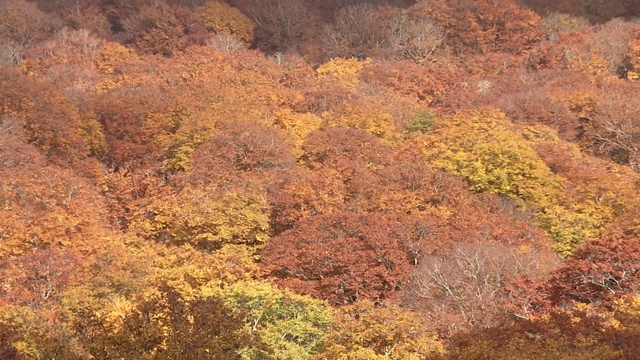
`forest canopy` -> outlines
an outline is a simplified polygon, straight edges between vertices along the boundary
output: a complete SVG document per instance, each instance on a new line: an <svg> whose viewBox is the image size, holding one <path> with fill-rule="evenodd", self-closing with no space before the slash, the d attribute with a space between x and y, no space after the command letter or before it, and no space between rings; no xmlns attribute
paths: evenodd
<svg viewBox="0 0 640 360"><path fill-rule="evenodd" d="M640 6L636 0L475 0L0 0L0 359L262 359L295 360L518 359L636 359L640 351Z"/></svg>

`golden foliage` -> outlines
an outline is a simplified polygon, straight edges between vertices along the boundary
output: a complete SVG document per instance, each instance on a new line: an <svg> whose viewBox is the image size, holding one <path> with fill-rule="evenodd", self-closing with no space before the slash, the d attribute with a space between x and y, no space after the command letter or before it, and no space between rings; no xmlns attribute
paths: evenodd
<svg viewBox="0 0 640 360"><path fill-rule="evenodd" d="M322 118L312 113L300 113L294 112L290 109L278 109L275 114L274 125L285 130L295 150L296 155L302 155L302 145L310 133L321 128L324 122Z"/></svg>
<svg viewBox="0 0 640 360"><path fill-rule="evenodd" d="M253 42L254 38L255 25L251 19L250 19L236 8L219 1L209 1L197 9L198 13L207 31L217 34L236 35L244 41L249 44Z"/></svg>
<svg viewBox="0 0 640 360"><path fill-rule="evenodd" d="M358 86L360 82L360 72L373 61L370 59L359 60L356 58L334 58L319 66L316 70L317 73L320 78L327 77L334 77L343 87L352 89Z"/></svg>
<svg viewBox="0 0 640 360"><path fill-rule="evenodd" d="M365 107L346 105L341 112L334 114L323 114L330 118L327 124L328 127L341 127L361 129L366 131L371 134L384 140L388 143L393 143L398 139L399 134L395 127L393 116L390 114L382 111L375 106Z"/></svg>
<svg viewBox="0 0 640 360"><path fill-rule="evenodd" d="M600 238L607 224L617 216L634 206L631 200L637 197L632 180L623 172L617 173L612 170L609 175L594 173L584 176L586 170L576 168L559 174L554 174L545 161L552 163L559 162L558 167L574 167L579 161L589 163L577 147L560 140L553 130L543 126L527 127L519 129L508 123L503 114L493 110L463 111L453 116L439 120L423 138L422 143L424 155L431 165L449 170L464 177L476 191L506 195L515 199L523 206L532 208L536 213L538 224L555 240L557 250L564 256L570 255L572 249L587 238ZM590 113L590 98L576 95L573 110L586 116ZM563 161L549 156L543 160L536 152L551 145L562 150ZM610 183L604 179L612 176L618 181ZM628 195L619 197L620 192Z"/></svg>
<svg viewBox="0 0 640 360"><path fill-rule="evenodd" d="M422 140L423 152L428 162L434 167L447 169L465 177L469 182L472 188L479 191L510 196L524 204L536 207L543 207L557 202L560 195L562 180L555 176L548 167L538 156L535 151L499 111L489 109L464 111L451 117L440 120Z"/></svg>
<svg viewBox="0 0 640 360"><path fill-rule="evenodd" d="M170 196L155 199L143 209L133 214L129 229L133 233L152 240L178 245L187 244L204 249L217 250L226 244L241 244L258 247L264 245L270 235L269 219L267 214L268 208L264 198L257 194L248 194L217 191L213 188L188 188L178 195Z"/></svg>
<svg viewBox="0 0 640 360"><path fill-rule="evenodd" d="M118 65L131 61L139 61L138 55L132 50L116 42L105 42L94 55L94 63L100 72L106 74L113 74L117 72L123 72L123 69Z"/></svg>
<svg viewBox="0 0 640 360"><path fill-rule="evenodd" d="M414 313L391 304L375 304L368 300L363 300L342 309L338 312L332 325L332 330L328 335L323 349L315 359L366 360L415 360L424 359L430 356L445 354L444 347L436 335L427 331L423 323L419 321Z"/></svg>

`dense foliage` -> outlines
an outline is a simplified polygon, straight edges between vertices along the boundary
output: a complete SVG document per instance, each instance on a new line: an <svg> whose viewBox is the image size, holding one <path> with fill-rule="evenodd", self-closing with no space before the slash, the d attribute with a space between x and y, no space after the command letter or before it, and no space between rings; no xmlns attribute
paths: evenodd
<svg viewBox="0 0 640 360"><path fill-rule="evenodd" d="M635 0L475 0L188 0L0 0L0 359L364 359L636 359L640 351L640 9Z"/></svg>

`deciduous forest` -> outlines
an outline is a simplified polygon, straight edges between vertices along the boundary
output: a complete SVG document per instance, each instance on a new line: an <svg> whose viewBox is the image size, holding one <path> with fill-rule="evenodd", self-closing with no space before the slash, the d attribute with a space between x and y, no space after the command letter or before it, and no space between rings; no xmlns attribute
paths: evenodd
<svg viewBox="0 0 640 360"><path fill-rule="evenodd" d="M221 359L261 360L640 359L640 1L629 0L0 0L0 359Z"/></svg>

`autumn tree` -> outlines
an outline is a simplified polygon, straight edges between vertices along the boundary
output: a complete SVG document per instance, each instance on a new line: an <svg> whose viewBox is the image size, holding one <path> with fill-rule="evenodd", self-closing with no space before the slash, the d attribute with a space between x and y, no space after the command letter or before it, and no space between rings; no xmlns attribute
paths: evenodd
<svg viewBox="0 0 640 360"><path fill-rule="evenodd" d="M409 59L422 63L427 62L435 52L439 50L443 45L448 33L438 26L434 20L418 12L409 10L392 15L389 21L389 28L386 38L386 45L395 53Z"/></svg>
<svg viewBox="0 0 640 360"><path fill-rule="evenodd" d="M46 309L55 310L59 308L61 295L67 288L77 280L79 263L77 256L74 252L59 246L51 246L47 248L36 249L18 258L10 258L4 257L0 262L0 271L5 279L5 285L1 293L6 302L16 305L29 307L33 309Z"/></svg>
<svg viewBox="0 0 640 360"><path fill-rule="evenodd" d="M8 262L3 261L0 269L8 281L0 305L0 349L5 353L23 356L60 357L72 359L82 359L90 357L134 356L142 358L163 358L172 359L182 354L195 358L208 358L212 352L218 358L237 358L240 347L251 346L269 351L249 332L245 331L244 311L232 310L219 298L213 296L223 285L249 278L253 261L245 261L239 252L222 250L214 256L207 256L190 247L170 247L158 246L130 237L110 236L94 242L36 252ZM83 261L75 261L81 255ZM217 325L210 327L212 321Z"/></svg>
<svg viewBox="0 0 640 360"><path fill-rule="evenodd" d="M446 168L465 177L473 189L510 196L533 206L543 207L558 201L561 180L555 178L548 167L537 155L532 147L516 135L503 114L494 110L476 110L460 113L449 119L438 122L423 140L423 144L426 158L434 166Z"/></svg>
<svg viewBox="0 0 640 360"><path fill-rule="evenodd" d="M447 358L462 359L476 358L505 359L517 358L534 359L544 357L570 359L632 359L637 355L638 324L638 296L628 294L614 303L612 311L598 310L595 306L580 304L570 307L564 306L550 310L538 316L529 316L525 318L516 318L512 321L486 330L476 330L469 333L460 332L452 337Z"/></svg>
<svg viewBox="0 0 640 360"><path fill-rule="evenodd" d="M129 221L132 217L134 212L138 211L137 204L158 197L166 195L172 191L164 182L162 178L157 176L152 172L141 170L133 171L129 172L123 169L116 171L111 171L105 174L100 180L100 192L105 198L109 211L109 219L111 223L115 228L123 230L129 226Z"/></svg>
<svg viewBox="0 0 640 360"><path fill-rule="evenodd" d="M590 146L596 154L607 157L618 163L631 166L636 171L640 171L640 134L637 133L638 125L636 121L638 114L637 100L627 95L637 91L639 84L622 81L612 82L606 85L605 95L596 106L587 134L591 139Z"/></svg>
<svg viewBox="0 0 640 360"><path fill-rule="evenodd" d="M0 117L0 135L3 135L0 139L0 169L3 171L8 171L27 168L31 166L43 166L47 162L45 157L34 144L29 143L23 128L21 121L13 117L7 115Z"/></svg>
<svg viewBox="0 0 640 360"><path fill-rule="evenodd" d="M456 244L449 250L423 258L418 268L414 270L412 286L408 291L412 308L430 319L431 326L438 328L441 332L451 334L466 328L488 328L499 324L505 319L506 313L503 307L507 301L502 288L517 277L524 276L534 279L541 279L558 265L558 259L550 248L535 248L527 245L515 246L485 243L486 244Z"/></svg>
<svg viewBox="0 0 640 360"><path fill-rule="evenodd" d="M538 215L540 225L557 241L559 250L569 249L582 242L585 238L598 238L602 236L615 236L625 233L633 233L638 216L634 209L638 190L635 184L638 175L630 168L618 165L608 160L595 158L581 152L577 145L561 141L553 131L543 126L529 127L524 134L532 143L538 154L558 176L562 176L566 182L564 197L564 207L551 207Z"/></svg>
<svg viewBox="0 0 640 360"><path fill-rule="evenodd" d="M67 1L66 0L52 2L46 1L37 1L39 8L45 11L49 16L56 15L62 19L64 25L74 30L85 30L103 39L113 40L114 30L119 30L113 26L116 22L111 6L108 2L97 3L90 0Z"/></svg>
<svg viewBox="0 0 640 360"><path fill-rule="evenodd" d="M0 40L2 44L0 47L0 64L14 66L19 64L23 59L25 51L31 46L49 37L62 26L60 19L55 16L49 16L38 9L37 5L31 2L17 0L15 1L3 1L0 5Z"/></svg>
<svg viewBox="0 0 640 360"><path fill-rule="evenodd" d="M532 1L528 0L523 3L540 13L550 12L552 11L557 12L566 13L587 18L591 21L601 23L605 22L613 18L625 16L632 16L637 13L637 8L632 0L616 0L605 3L591 0L579 2L565 1L567 0L557 1L541 0Z"/></svg>
<svg viewBox="0 0 640 360"><path fill-rule="evenodd" d="M204 26L208 32L220 36L229 35L236 36L247 44L251 44L254 39L255 23L245 15L241 11L222 2L216 1L208 1L198 9L198 14L202 20Z"/></svg>
<svg viewBox="0 0 640 360"><path fill-rule="evenodd" d="M540 22L540 26L549 40L556 40L560 35L572 32L579 32L584 30L589 24L587 20L583 18L564 13L552 12L542 18Z"/></svg>
<svg viewBox="0 0 640 360"><path fill-rule="evenodd" d="M360 197L368 197L365 193L367 180L373 181L374 171L385 167L391 164L392 160L390 155L391 149L374 136L360 129L333 128L326 131L312 133L302 147L304 153L301 158L301 162L314 172L332 173L340 177L347 188L348 196L354 202L358 202Z"/></svg>
<svg viewBox="0 0 640 360"><path fill-rule="evenodd" d="M70 338L64 336L60 329L66 326L53 326L47 321L47 317L39 314L34 310L24 306L2 304L0 308L0 356L4 359L10 360L28 358L63 358L73 360L82 359L84 354L78 352L70 343Z"/></svg>
<svg viewBox="0 0 640 360"><path fill-rule="evenodd" d="M464 84L460 80L467 77L468 73L452 59L446 57L440 61L430 64L428 68L408 59L396 61L394 66L387 66L382 62L374 62L369 66L363 69L361 77L363 82L370 84L375 84L391 90L396 94L400 94L424 106L449 109L455 105L458 93L464 90Z"/></svg>
<svg viewBox="0 0 640 360"><path fill-rule="evenodd" d="M130 215L128 230L134 234L151 240L175 245L188 244L209 251L216 250L227 244L239 244L258 247L263 246L269 238L270 230L268 219L268 206L258 193L246 193L230 191L222 191L211 187L195 188L185 188L179 195L171 195L145 200L138 204L139 208Z"/></svg>
<svg viewBox="0 0 640 360"><path fill-rule="evenodd" d="M294 166L295 160L283 137L283 133L277 129L254 123L243 122L234 124L212 136L210 140L198 148L190 162L190 182L197 184L201 183L205 184L210 183L219 185L245 181L249 178L254 178L261 181L266 177L276 176Z"/></svg>
<svg viewBox="0 0 640 360"><path fill-rule="evenodd" d="M63 90L72 101L77 104L89 94L94 91L95 87L102 79L92 64L95 53L102 44L102 40L86 29L75 30L65 26L48 39L32 46L26 53L26 59L20 64L20 69L29 75L46 79L59 89Z"/></svg>
<svg viewBox="0 0 640 360"><path fill-rule="evenodd" d="M138 51L145 53L160 54L166 56L172 56L177 50L183 50L186 45L186 40L184 36L185 30L173 13L172 9L163 2L156 2L152 5L143 7L134 15L123 21L123 26L129 41L133 44Z"/></svg>
<svg viewBox="0 0 640 360"><path fill-rule="evenodd" d="M416 314L389 303L375 303L369 300L362 300L340 309L333 322L331 331L322 350L314 359L331 359L340 358L357 360L374 359L378 360L395 359L424 359L436 355L441 355L445 353L443 345L435 334L429 332L424 322L420 321Z"/></svg>
<svg viewBox="0 0 640 360"><path fill-rule="evenodd" d="M535 26L540 19L536 13L511 0L499 1L477 1L472 3L465 1L418 1L411 11L429 16L448 33L443 43L457 53L468 53L513 52L518 53L530 47L541 39L541 31Z"/></svg>
<svg viewBox="0 0 640 360"><path fill-rule="evenodd" d="M543 286L544 291L548 292L550 300L555 304L560 305L574 301L595 306L602 306L611 307L614 301L627 294L635 294L638 290L638 260L636 248L638 244L637 236L629 236L620 238L593 240L576 249L573 256L565 261L564 265L552 274Z"/></svg>
<svg viewBox="0 0 640 360"><path fill-rule="evenodd" d="M330 76L336 79L338 83L347 88L353 89L359 85L360 81L359 73L360 73L362 69L371 63L371 59L365 59L361 60L353 57L349 58L341 57L337 57L331 59L317 68L316 71L321 78Z"/></svg>
<svg viewBox="0 0 640 360"><path fill-rule="evenodd" d="M325 31L326 35L325 40L325 52L332 57L340 56L347 57L363 57L369 55L376 50L384 40L384 35L385 27L382 13L377 6L369 3L359 3L341 7L336 12L334 18L334 23L326 26Z"/></svg>
<svg viewBox="0 0 640 360"><path fill-rule="evenodd" d="M636 30L633 34L633 38L629 42L628 56L629 60L629 66L626 70L626 74L622 73L623 77L625 77L630 80L634 80L636 81L640 80L640 31Z"/></svg>
<svg viewBox="0 0 640 360"><path fill-rule="evenodd" d="M609 338L607 332L613 329L611 316L603 316L586 309L579 309L574 311L558 310L539 318L519 319L490 329L476 330L469 333L462 332L452 337L447 358L460 359L484 358L491 359L533 359L546 358L579 359L625 359L633 353L625 354L618 345Z"/></svg>
<svg viewBox="0 0 640 360"><path fill-rule="evenodd" d="M166 111L166 105L162 100L165 95L154 90L125 86L116 88L107 93L102 94L94 100L92 109L104 132L105 141L108 146L108 152L105 157L105 161L109 167L116 169L126 169L135 167L146 168L158 168L162 157L162 145L157 141L162 133L171 127L171 119L166 117L153 118L157 114Z"/></svg>
<svg viewBox="0 0 640 360"><path fill-rule="evenodd" d="M518 131L500 115L492 120L484 115L475 111L470 114L464 127L466 135L456 131L446 141L436 140L449 131L444 129L461 124L454 121L441 122L443 129L439 130L438 122L425 138L435 142L436 146L427 147L425 153L427 159L435 165L450 169L459 174L463 175L474 189L486 192L507 195L518 200L521 206L529 207L535 211L538 225L543 229L555 240L557 250L565 255L569 255L572 249L586 239L600 237L605 226L615 214L616 201L610 204L600 202L592 197L580 195L583 190L596 197L598 192L596 183L590 184L590 190L575 188L575 192L560 189L572 189L566 179L553 173L548 165L538 154L535 148L544 144L559 146L563 144L552 130L544 127L525 128ZM488 132L481 131L477 134L484 139L477 142L468 140L469 135L487 126L495 130ZM580 157L580 149L566 145L565 155ZM500 136L507 136L497 145L488 145ZM514 138L509 132L529 141L516 141L509 144ZM555 171L561 173L560 169Z"/></svg>
<svg viewBox="0 0 640 360"><path fill-rule="evenodd" d="M77 110L68 98L49 83L26 77L16 70L4 68L0 70L0 93L2 97L0 101L0 116L6 116L18 119L21 123L28 141L36 146L52 161L59 164L68 164L76 168L81 168L83 164L91 167L91 163L83 162L89 156L89 135L86 130L90 127L91 118L84 122ZM89 167L88 171L94 170Z"/></svg>
<svg viewBox="0 0 640 360"><path fill-rule="evenodd" d="M15 256L28 253L34 249L45 249L51 246L61 245L66 246L88 242L96 239L100 229L105 228L106 210L105 204L89 181L66 170L61 170L52 166L33 168L26 167L17 171L13 169L0 169L2 176L0 194L3 206L0 210L0 228L0 258L6 259Z"/></svg>
<svg viewBox="0 0 640 360"><path fill-rule="evenodd" d="M248 314L242 330L248 333L256 335L261 341L267 345L267 351L251 344L246 344L240 352L242 359L269 358L272 351L274 358L303 359L309 359L316 352L323 343L325 334L332 317L332 312L326 303L309 297L294 294L287 290L281 290L268 283L254 282L240 282L225 288L220 295L227 307Z"/></svg>
<svg viewBox="0 0 640 360"><path fill-rule="evenodd" d="M255 44L261 49L271 51L282 51L299 44L304 39L308 37L312 28L309 24L310 21L314 21L314 15L307 2L298 0L271 0L263 2L258 2L254 0L234 0L232 4L249 15L256 22L256 36Z"/></svg>
<svg viewBox="0 0 640 360"><path fill-rule="evenodd" d="M261 254L261 260L269 274L278 283L300 292L326 299L337 304L349 303L361 299L397 298L401 290L407 286L409 279L408 271L417 263L425 246L424 240L429 231L420 218L408 215L371 213L360 215L342 212L329 215L317 215L300 221L296 227L271 239Z"/></svg>
<svg viewBox="0 0 640 360"><path fill-rule="evenodd" d="M136 302L120 301L112 312L105 314L98 314L82 320L78 325L79 341L85 348L87 353L93 356L105 358L120 357L133 357L147 359L172 359L185 356L195 359L207 359L213 357L221 359L236 359L242 348L250 344L258 348L263 347L254 334L241 331L247 313L239 309L232 312L219 297L208 296L200 296L193 298L186 298L166 284L149 293L145 294Z"/></svg>
<svg viewBox="0 0 640 360"><path fill-rule="evenodd" d="M376 137L358 129L331 128L324 131L312 131L301 145L300 165L287 172L288 177L267 185L269 201L272 206L272 223L277 233L292 227L298 220L311 215L331 213L340 210L348 210L356 212L374 211L383 209L383 194L377 194L372 190L378 180L376 172L391 164L392 160L390 156L391 148L383 144Z"/></svg>

